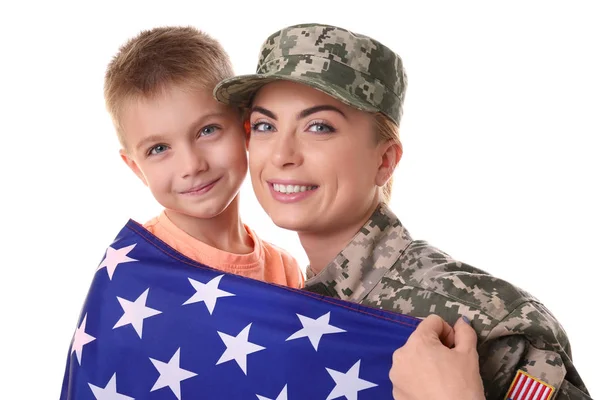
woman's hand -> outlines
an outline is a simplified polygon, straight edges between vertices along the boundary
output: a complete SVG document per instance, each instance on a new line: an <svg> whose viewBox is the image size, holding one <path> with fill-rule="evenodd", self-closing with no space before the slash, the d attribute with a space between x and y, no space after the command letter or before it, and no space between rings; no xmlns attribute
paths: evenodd
<svg viewBox="0 0 600 400"><path fill-rule="evenodd" d="M431 315L422 321L403 347L397 350L393 356L393 363L389 376L393 385L393 396L395 400L439 399L452 400L485 400L483 385L479 372L478 355L476 348L477 342L477 335L466 319L460 318L453 328L440 317L436 315Z"/></svg>

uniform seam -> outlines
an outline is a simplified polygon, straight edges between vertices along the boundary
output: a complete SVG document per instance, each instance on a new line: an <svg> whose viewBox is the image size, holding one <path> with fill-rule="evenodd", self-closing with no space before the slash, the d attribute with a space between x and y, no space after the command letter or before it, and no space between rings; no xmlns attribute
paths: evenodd
<svg viewBox="0 0 600 400"><path fill-rule="evenodd" d="M505 321L520 307L525 304L538 304L544 306L540 301L531 299L527 299L514 306L509 313L490 328L489 333L485 337L483 341L487 341L489 336L498 325ZM551 351L557 353L560 357L562 362L563 358L562 353L568 356L567 352L565 350L556 339L555 343L551 344L552 350L542 349L534 345L525 333L522 331L518 334L525 337L529 345L534 348L541 351ZM564 366L564 360L563 363Z"/></svg>
<svg viewBox="0 0 600 400"><path fill-rule="evenodd" d="M507 320L508 317L512 315L514 311L524 304L533 302L530 300L524 300L516 305L508 312L506 316L501 319L497 320L497 322L492 326L490 328L488 333L483 340L483 342L487 341L489 337L496 327L501 323ZM529 339L522 333L519 334L523 336L527 339L528 344L529 343L532 347L534 347Z"/></svg>
<svg viewBox="0 0 600 400"><path fill-rule="evenodd" d="M405 286L409 286L416 289L420 289L447 299L449 299L468 306L476 310L494 321L497 321L494 328L501 322L503 321L510 315L520 306L525 303L533 303L543 305L539 300L522 296L514 300L507 305L504 309L509 310L506 315L500 318L491 314L491 313L487 311L481 306L464 299L448 293L440 292L436 289L429 287L426 281L419 282L421 285L411 285L403 279ZM405 253L415 241L420 241L411 239L410 244L404 249L402 253ZM400 257L398 257L392 266L389 271L394 270L397 262ZM449 261L456 263L460 263L450 257ZM398 273L401 277L401 272L399 269ZM391 280L396 280L389 277L387 278Z"/></svg>
<svg viewBox="0 0 600 400"><path fill-rule="evenodd" d="M414 241L412 238L408 241L408 243L403 249L398 252L398 256L394 261L391 266L387 271L380 279L380 281L375 283L367 293L361 298L361 302L365 300L378 285L381 281L387 274L388 273L394 269L394 267L398 261L411 245Z"/></svg>
<svg viewBox="0 0 600 400"><path fill-rule="evenodd" d="M539 300L529 299L523 298L517 299L510 303L506 309L509 310L506 315L501 318L493 315L480 306L464 299L447 293L442 293L434 289L426 287L423 285L414 285L408 284L405 280L402 286L423 290L436 295L468 306L476 310L487 317L496 322L491 329L495 328L497 325L505 320L519 307L525 303L529 303L543 305ZM396 279L391 278L388 276L383 276L391 281L396 281ZM389 271L391 272L394 268L392 267Z"/></svg>

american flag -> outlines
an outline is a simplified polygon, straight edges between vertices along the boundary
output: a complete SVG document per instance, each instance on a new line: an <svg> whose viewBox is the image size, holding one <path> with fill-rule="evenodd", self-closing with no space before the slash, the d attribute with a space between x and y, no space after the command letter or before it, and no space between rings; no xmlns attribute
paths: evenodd
<svg viewBox="0 0 600 400"><path fill-rule="evenodd" d="M519 369L505 399L510 400L547 400L551 398L554 388L542 381L534 378L523 371Z"/></svg>
<svg viewBox="0 0 600 400"><path fill-rule="evenodd" d="M392 399L392 388L388 378L393 352L404 344L419 322L416 318L368 308L359 305L220 272L192 261L169 247L133 221L129 221L109 247L94 276L71 344L60 400L202 399L317 400L347 399L351 400Z"/></svg>

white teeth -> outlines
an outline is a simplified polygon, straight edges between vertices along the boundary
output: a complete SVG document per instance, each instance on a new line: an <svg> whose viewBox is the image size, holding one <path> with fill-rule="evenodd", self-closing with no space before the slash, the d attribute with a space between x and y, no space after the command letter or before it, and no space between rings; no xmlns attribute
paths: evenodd
<svg viewBox="0 0 600 400"><path fill-rule="evenodd" d="M281 193L288 194L303 192L310 190L313 190L317 188L317 186L309 186L293 185L273 184L273 186L274 190Z"/></svg>

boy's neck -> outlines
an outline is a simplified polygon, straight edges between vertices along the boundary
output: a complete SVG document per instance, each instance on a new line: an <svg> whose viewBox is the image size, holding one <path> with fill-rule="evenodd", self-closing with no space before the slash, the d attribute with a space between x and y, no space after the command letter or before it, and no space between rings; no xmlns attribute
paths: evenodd
<svg viewBox="0 0 600 400"><path fill-rule="evenodd" d="M223 251L236 254L247 254L252 252L254 248L253 240L246 230L241 220L239 213L239 194L234 199L224 211L215 217L206 219L197 218L182 214L172 210L165 210L167 217L179 228L196 239L210 246Z"/></svg>
<svg viewBox="0 0 600 400"><path fill-rule="evenodd" d="M298 232L299 239L309 260L309 267L315 275L320 273L352 240L357 233L369 219L379 205L379 201L374 201L360 217L353 221L350 221L346 224L333 231L321 232Z"/></svg>

